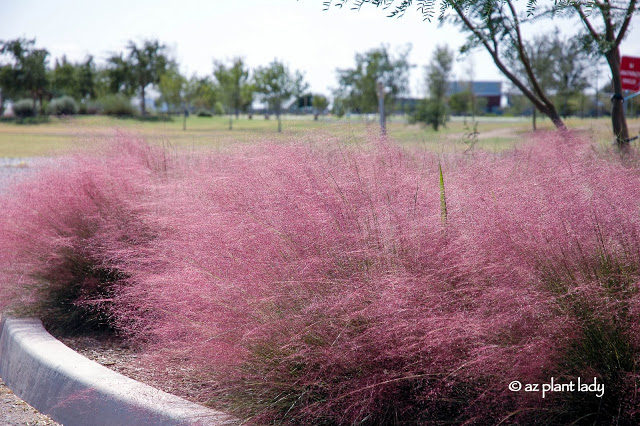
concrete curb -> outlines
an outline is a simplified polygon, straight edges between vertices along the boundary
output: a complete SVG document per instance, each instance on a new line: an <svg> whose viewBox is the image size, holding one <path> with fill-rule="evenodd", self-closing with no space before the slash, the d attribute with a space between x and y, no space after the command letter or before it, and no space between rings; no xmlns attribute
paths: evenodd
<svg viewBox="0 0 640 426"><path fill-rule="evenodd" d="M48 333L38 319L25 319L3 318L0 328L0 375L15 394L38 410L66 426L113 425L236 425L241 422L232 416L206 408L136 381L89 360L64 345Z"/></svg>

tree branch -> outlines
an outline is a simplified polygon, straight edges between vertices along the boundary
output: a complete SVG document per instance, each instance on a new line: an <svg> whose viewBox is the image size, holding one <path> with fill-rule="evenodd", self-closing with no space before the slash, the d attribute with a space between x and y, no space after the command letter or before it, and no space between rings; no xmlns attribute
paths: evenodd
<svg viewBox="0 0 640 426"><path fill-rule="evenodd" d="M587 29L592 36L599 45L601 44L601 38L599 34L594 28L586 15L579 4L575 4L574 8L578 13L582 21L585 25Z"/></svg>
<svg viewBox="0 0 640 426"><path fill-rule="evenodd" d="M619 31L614 43L614 47L618 47L620 44L629 26L631 19L636 7L636 0L630 0L629 6L628 6L625 18L623 23Z"/></svg>
<svg viewBox="0 0 640 426"><path fill-rule="evenodd" d="M507 78L535 105L538 109L542 110L546 107L535 94L512 73L506 67L497 54L497 49L493 49L484 35L469 19L459 5L455 4L452 4L453 9L458 15L466 27L475 35L479 38L481 42L490 54L496 65ZM494 44L496 41L494 38L493 40Z"/></svg>
<svg viewBox="0 0 640 426"><path fill-rule="evenodd" d="M519 21L515 9L511 0L507 0L507 3L513 18L514 28L516 35L516 43L519 57L525 69L525 71L533 87L534 91L543 103L548 104L549 102L539 84L525 50L520 28Z"/></svg>

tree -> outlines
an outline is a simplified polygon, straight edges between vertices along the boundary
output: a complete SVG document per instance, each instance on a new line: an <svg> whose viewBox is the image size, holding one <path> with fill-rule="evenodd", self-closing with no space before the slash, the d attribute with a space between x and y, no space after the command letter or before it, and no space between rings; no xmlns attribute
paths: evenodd
<svg viewBox="0 0 640 426"><path fill-rule="evenodd" d="M55 65L50 74L51 90L54 96L57 97L64 95L71 96L75 98L76 86L75 66L67 60L66 56L64 56L60 59L55 61Z"/></svg>
<svg viewBox="0 0 640 426"><path fill-rule="evenodd" d="M450 109L453 114L466 114L473 110L472 106L473 100L473 93L469 90L465 90L452 94L449 98L449 105Z"/></svg>
<svg viewBox="0 0 640 426"><path fill-rule="evenodd" d="M118 53L110 56L107 60L107 67L104 74L106 78L109 93L113 94L122 93L130 97L135 91L133 72L129 63L122 53Z"/></svg>
<svg viewBox="0 0 640 426"><path fill-rule="evenodd" d="M430 105L424 105L418 108L419 113L418 120L426 122L432 125L433 129L437 131L440 124L444 125L446 118L446 97L449 85L449 79L452 69L454 54L446 45L436 47L430 64L425 68L426 74L426 83L429 93L429 98L426 102Z"/></svg>
<svg viewBox="0 0 640 426"><path fill-rule="evenodd" d="M308 96L304 96L304 92L308 90L309 85L304 79L304 75L301 73L297 73L296 76L294 86L294 96L297 101L295 105L296 109L296 113L300 114L299 113L300 107L305 107L309 105L304 105ZM302 100L302 104L301 106L299 100Z"/></svg>
<svg viewBox="0 0 640 426"><path fill-rule="evenodd" d="M408 45L404 50L400 51L396 58L392 57L386 46L368 51L363 54L356 54L355 58L356 64L354 69L337 69L339 86L336 92L336 98L338 92L349 110L359 113L375 113L378 109L377 82L381 81L385 89L385 111L391 112L394 99L397 95L404 93L408 90L409 70L411 66L407 60L412 46Z"/></svg>
<svg viewBox="0 0 640 426"><path fill-rule="evenodd" d="M229 114L229 130L232 130L232 114L235 113L236 119L238 119L240 111L244 109L246 105L251 103L253 99L252 85L249 82L249 69L245 67L243 60L236 57L228 68L224 63L218 61L214 62L214 76L217 81L222 96L222 100Z"/></svg>
<svg viewBox="0 0 640 426"><path fill-rule="evenodd" d="M537 80L539 87L553 99L554 104L561 115L565 118L573 112L570 107L569 100L583 91L587 86L587 80L586 75L589 67L588 54L577 45L577 39L562 39L556 29L555 33L534 36L532 41L524 43L524 47L530 60L530 65ZM507 61L516 74L524 81L528 82L532 91L534 86L528 79L526 70L516 53L511 52L511 56L507 55ZM533 127L535 131L535 120L536 116L534 107L533 112Z"/></svg>
<svg viewBox="0 0 640 426"><path fill-rule="evenodd" d="M96 85L97 73L95 65L93 61L93 58L90 54L86 59L84 63L76 65L76 76L77 82L76 93L79 97L79 99L94 99L96 96Z"/></svg>
<svg viewBox="0 0 640 426"><path fill-rule="evenodd" d="M554 42L557 46L556 50L558 55L555 61L556 87L556 102L559 107L562 116L565 118L576 111L570 107L570 99L579 96L588 85L587 73L589 66L589 59L585 50L580 48L578 40L574 38L569 40L561 40L556 33Z"/></svg>
<svg viewBox="0 0 640 426"><path fill-rule="evenodd" d="M158 89L160 93L160 97L156 101L156 105L166 104L169 112L182 112L186 108L185 99L185 95L187 84L187 79L174 67L165 72L160 78L158 85Z"/></svg>
<svg viewBox="0 0 640 426"><path fill-rule="evenodd" d="M150 41L148 40L143 42L142 46L137 46L132 40L127 44L128 56L125 57L121 54L112 56L108 61L110 65L112 83L110 88L114 93L122 91L129 94L136 90L138 91L140 98L140 109L142 114L146 116L146 107L145 102L146 90L148 86L159 84L161 76L165 73L172 63L165 54L166 47L155 40Z"/></svg>
<svg viewBox="0 0 640 426"><path fill-rule="evenodd" d="M314 120L318 121L318 116L326 110L329 104L327 98L323 95L314 95L312 99L312 105L314 109Z"/></svg>
<svg viewBox="0 0 640 426"><path fill-rule="evenodd" d="M577 1L564 1L558 6L562 9L572 11L579 17L584 27L580 40L583 48L596 55L603 56L609 65L613 89L612 106L611 112L613 131L618 147L626 151L629 140L629 134L623 105L624 99L622 92L622 82L620 70L621 57L619 48L628 31L633 14L638 10L637 0L619 0L589 1L579 0Z"/></svg>
<svg viewBox="0 0 640 426"><path fill-rule="evenodd" d="M185 92L185 96L190 106L196 109L214 110L221 97L219 92L219 88L215 85L211 79L207 77L200 78L196 76L192 76L186 84Z"/></svg>
<svg viewBox="0 0 640 426"><path fill-rule="evenodd" d="M66 55L56 61L54 68L50 71L49 76L51 91L54 96L57 97L65 95L70 96L77 100L82 100L88 98L95 98L96 72L93 63L93 58L90 56L82 63L73 64L67 60Z"/></svg>
<svg viewBox="0 0 640 426"><path fill-rule="evenodd" d="M33 101L33 109L36 110L36 101L39 100L40 106L40 112L43 113L43 100L44 96L49 95L46 65L49 52L45 49L38 49L34 48L35 40L29 40L21 38L4 42L0 40L0 54L9 56L10 60L0 66L0 84L3 90L3 95L13 99L17 97L28 95Z"/></svg>
<svg viewBox="0 0 640 426"><path fill-rule="evenodd" d="M256 91L259 95L259 98L269 106L275 113L278 121L278 132L281 132L281 119L282 105L293 97L296 93L302 74L297 71L294 73L289 72L289 68L275 59L269 66L257 68L254 73L254 83Z"/></svg>

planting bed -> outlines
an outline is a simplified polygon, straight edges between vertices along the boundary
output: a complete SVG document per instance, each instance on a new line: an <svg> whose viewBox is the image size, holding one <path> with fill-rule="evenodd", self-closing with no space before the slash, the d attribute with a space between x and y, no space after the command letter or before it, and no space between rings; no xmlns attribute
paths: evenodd
<svg viewBox="0 0 640 426"><path fill-rule="evenodd" d="M39 315L54 333L116 335L136 344L136 354L113 348L103 351L127 358L126 374L255 423L339 424L472 423L564 424L574 422L634 424L640 421L637 395L640 340L640 171L636 153L621 157L569 132L541 133L512 151L495 154L479 152L440 155L403 149L386 139L344 146L331 139L317 144L270 142L212 153L162 150L123 133L102 151L64 159L8 191L0 223L0 270L15 286L2 288L1 301L15 312ZM571 389L577 381L604 384L604 391ZM84 338L67 341L91 353L95 344ZM552 381L566 385L543 395L539 390Z"/></svg>

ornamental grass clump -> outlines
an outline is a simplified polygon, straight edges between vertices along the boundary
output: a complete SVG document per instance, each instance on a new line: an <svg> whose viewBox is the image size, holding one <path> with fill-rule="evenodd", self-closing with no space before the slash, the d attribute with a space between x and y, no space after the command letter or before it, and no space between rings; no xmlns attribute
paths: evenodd
<svg viewBox="0 0 640 426"><path fill-rule="evenodd" d="M212 385L202 391L216 404L258 423L276 421L306 423L371 424L482 419L499 421L514 410L540 408L539 398L509 392L506 385L515 378L532 383L547 380L568 341L569 316L558 311L546 291L498 260L484 263L467 239L470 233L455 205L466 193L464 186L451 186L449 179L465 170L474 159L447 159L440 174L438 158L431 154L409 153L382 141L363 148L314 148L302 145L285 146L266 144L201 159L162 192L166 199L159 213L173 232L152 244L166 266L161 274L149 269L130 272L137 285L123 289L119 316L130 319L164 361L185 363L210 376ZM145 300L149 307L160 306L162 315L147 316L147 310L138 311L138 300ZM442 216L446 196L447 214Z"/></svg>
<svg viewBox="0 0 640 426"><path fill-rule="evenodd" d="M21 256L3 256L3 262L42 288L99 289L88 296L74 294L72 304L104 316L110 327L143 344L149 363L160 369L178 364L198 385L198 398L254 423L335 424L467 423L564 424L574 422L634 424L638 421L637 372L640 331L638 289L640 265L640 174L631 157L624 162L592 149L590 142L570 133L541 134L511 152L496 155L477 152L439 157L431 153L407 151L384 139L362 146L343 146L333 141L243 146L216 153L167 153L127 139L100 157L84 157L15 192L3 223L14 233L2 233L1 243ZM548 384L553 377L556 383L604 382L604 393L571 391L545 393L524 386ZM74 269L78 257L92 266ZM77 269L92 274L67 276ZM53 297L38 293L40 303ZM516 381L524 385L520 390L509 386Z"/></svg>
<svg viewBox="0 0 640 426"><path fill-rule="evenodd" d="M110 308L118 285L127 279L125 267L140 258L144 245L157 236L153 225L145 210L145 186L150 184L157 173L148 159L159 154L142 148L138 142L129 140L129 136L121 135L115 141L115 148L104 156L84 154L65 159L46 167L38 173L17 183L3 197L0 246L0 259L2 263L2 302L28 314L39 316L48 328L64 334L115 331Z"/></svg>

